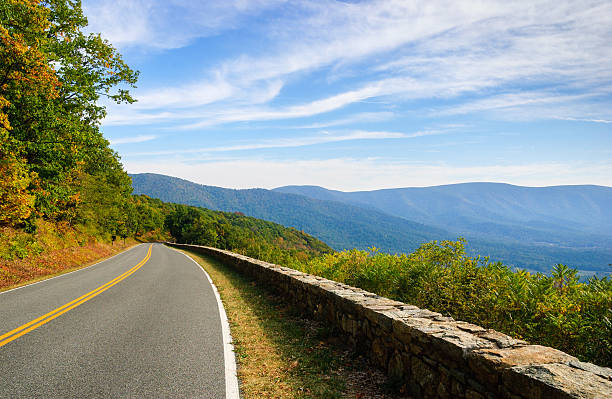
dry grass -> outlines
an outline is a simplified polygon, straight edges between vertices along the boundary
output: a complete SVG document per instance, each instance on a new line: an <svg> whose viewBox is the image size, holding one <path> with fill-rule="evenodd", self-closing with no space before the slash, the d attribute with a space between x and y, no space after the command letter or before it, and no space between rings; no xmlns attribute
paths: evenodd
<svg viewBox="0 0 612 399"><path fill-rule="evenodd" d="M59 226L44 222L40 224L37 234L30 235L14 229L4 228L0 232L0 292L82 268L111 256L136 244L135 240L129 239L124 242L120 240L112 244L100 241L65 226Z"/></svg>
<svg viewBox="0 0 612 399"><path fill-rule="evenodd" d="M326 398L373 398L388 399L397 397L385 391L386 378L381 373L371 368L364 359L356 357L348 348L342 346L342 340L334 331L317 322L300 317L279 297L274 295L244 276L214 260L185 250L209 273L220 293L229 320L238 363L238 373L243 398Z"/></svg>

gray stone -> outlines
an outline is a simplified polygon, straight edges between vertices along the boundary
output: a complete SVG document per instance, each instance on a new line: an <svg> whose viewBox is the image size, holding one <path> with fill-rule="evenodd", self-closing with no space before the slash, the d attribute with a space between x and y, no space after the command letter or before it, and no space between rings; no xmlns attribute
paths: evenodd
<svg viewBox="0 0 612 399"><path fill-rule="evenodd" d="M555 398L612 399L612 382L607 379L597 376L592 373L572 367L566 364L551 363L538 365L518 366L504 370L503 379L504 386L512 393L522 396L528 399Z"/></svg>
<svg viewBox="0 0 612 399"><path fill-rule="evenodd" d="M490 329L483 332L476 332L476 335L481 338L486 339L496 344L498 348L502 349L516 346L527 345L527 342L520 340L515 339L505 334Z"/></svg>
<svg viewBox="0 0 612 399"><path fill-rule="evenodd" d="M568 363L571 367L575 368L592 373L612 381L612 369L608 368L601 367L590 363L581 362L576 360L576 361L573 360Z"/></svg>

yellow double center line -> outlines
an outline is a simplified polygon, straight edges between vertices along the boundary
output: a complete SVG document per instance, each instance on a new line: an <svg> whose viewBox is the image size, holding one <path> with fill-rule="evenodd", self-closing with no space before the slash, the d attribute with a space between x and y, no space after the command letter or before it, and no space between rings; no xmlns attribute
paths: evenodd
<svg viewBox="0 0 612 399"><path fill-rule="evenodd" d="M136 265L121 275L101 286L81 296L64 305L45 314L27 323L0 336L0 347L1 347L35 329L47 323L74 308L93 298L103 292L120 282L134 273L148 261L151 255L152 245L148 249L146 256Z"/></svg>

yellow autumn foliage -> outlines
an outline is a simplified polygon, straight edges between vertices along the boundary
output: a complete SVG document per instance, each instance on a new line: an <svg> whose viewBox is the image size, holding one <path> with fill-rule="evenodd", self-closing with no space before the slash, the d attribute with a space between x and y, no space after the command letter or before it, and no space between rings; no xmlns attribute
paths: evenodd
<svg viewBox="0 0 612 399"><path fill-rule="evenodd" d="M5 225L15 225L28 218L34 209L34 203L35 197L28 190L29 185L34 177L27 170L24 163L7 154L3 154L0 149L0 226Z"/></svg>

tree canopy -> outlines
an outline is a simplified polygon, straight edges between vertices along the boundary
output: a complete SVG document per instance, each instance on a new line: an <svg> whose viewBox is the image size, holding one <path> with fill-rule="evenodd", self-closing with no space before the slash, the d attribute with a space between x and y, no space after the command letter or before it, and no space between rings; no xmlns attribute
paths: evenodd
<svg viewBox="0 0 612 399"><path fill-rule="evenodd" d="M32 225L36 217L73 222L97 214L96 209L86 208L94 203L86 197L96 196L96 191L87 186L93 176L100 190L114 193L106 201L111 207L120 208L125 206L131 192L130 180L120 164L118 155L110 149L100 130L100 124L105 115L105 108L99 101L102 97L118 103L134 101L127 88L135 86L138 73L129 68L115 48L98 34L86 34L83 30L88 25L79 0L2 0L0 7L0 225Z"/></svg>

